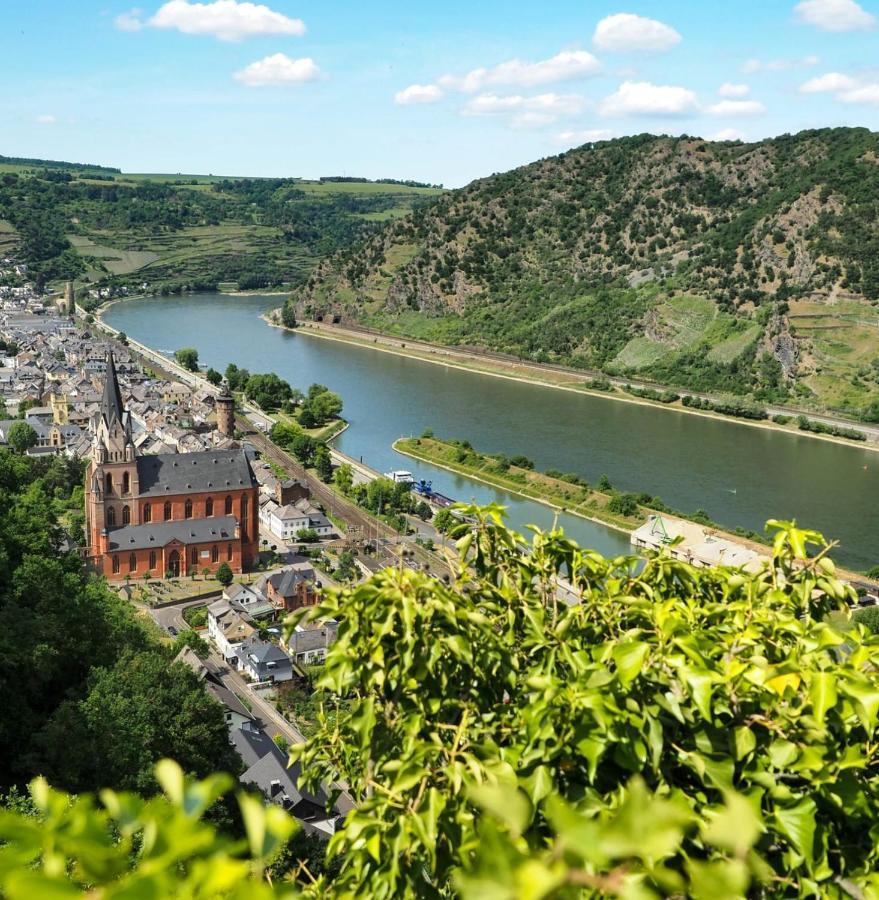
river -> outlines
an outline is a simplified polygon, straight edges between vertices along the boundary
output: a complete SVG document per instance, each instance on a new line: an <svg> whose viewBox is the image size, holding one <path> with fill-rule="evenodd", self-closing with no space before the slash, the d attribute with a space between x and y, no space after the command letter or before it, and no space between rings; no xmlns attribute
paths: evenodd
<svg viewBox="0 0 879 900"><path fill-rule="evenodd" d="M530 456L539 468L575 472L593 482L605 473L619 490L647 491L682 511L701 509L722 525L760 530L768 518L791 518L840 542L833 558L850 568L863 569L879 564L879 452L665 409L511 381L270 327L259 316L279 303L279 297L206 294L127 301L113 305L105 313L106 322L153 348L169 353L183 346L197 347L201 363L223 370L230 361L253 372L275 372L302 390L317 381L341 394L350 428L336 441L339 449L382 471L405 467L457 499L504 503L513 526L552 524L553 512L545 507L396 454L391 448L393 440L432 428L438 436L468 439L478 450ZM627 536L569 514L559 516L562 526L577 540L606 554L629 552Z"/></svg>

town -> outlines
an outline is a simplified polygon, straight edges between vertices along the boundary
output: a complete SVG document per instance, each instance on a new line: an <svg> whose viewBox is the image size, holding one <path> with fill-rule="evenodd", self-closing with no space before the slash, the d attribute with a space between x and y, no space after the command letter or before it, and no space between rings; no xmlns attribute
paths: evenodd
<svg viewBox="0 0 879 900"><path fill-rule="evenodd" d="M243 760L240 780L299 819L308 832L327 839L339 817L352 807L344 791L328 812L328 792L316 797L298 788L295 770L287 768L286 746L302 742L304 723L289 715L292 701L309 693L313 668L321 663L335 638L338 624L332 618L299 625L285 638L280 624L291 612L316 605L325 587L364 579L388 564L444 571L439 556L419 564L415 551L427 560L425 547L444 538L424 520L411 515L423 533L399 536L384 522L339 496L266 437L272 418L248 404L243 416L226 382L218 386L108 329L76 307L70 284L63 294L42 294L32 284L0 292L0 444L32 457L59 455L86 463L82 560L88 571L102 576L172 639L191 634L193 646L182 649L176 659L193 669L210 695L223 706L231 742ZM375 481L377 473L340 457L335 465L356 466L351 482Z"/></svg>

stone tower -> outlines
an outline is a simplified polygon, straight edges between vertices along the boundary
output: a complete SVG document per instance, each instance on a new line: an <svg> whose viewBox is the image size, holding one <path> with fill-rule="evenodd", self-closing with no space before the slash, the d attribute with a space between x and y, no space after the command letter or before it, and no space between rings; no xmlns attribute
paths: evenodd
<svg viewBox="0 0 879 900"><path fill-rule="evenodd" d="M228 383L224 380L219 394L216 399L216 407L217 429L222 436L230 438L234 436L235 429L234 400L229 389Z"/></svg>
<svg viewBox="0 0 879 900"><path fill-rule="evenodd" d="M66 314L73 318L75 311L75 298L73 285L72 281L66 281L64 300Z"/></svg>

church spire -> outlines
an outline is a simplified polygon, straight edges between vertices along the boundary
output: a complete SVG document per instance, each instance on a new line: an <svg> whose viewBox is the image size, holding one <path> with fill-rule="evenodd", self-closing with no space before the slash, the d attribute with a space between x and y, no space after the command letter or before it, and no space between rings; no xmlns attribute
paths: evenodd
<svg viewBox="0 0 879 900"><path fill-rule="evenodd" d="M110 349L107 360L107 369L101 406L101 414L108 428L111 428L114 420L123 423L123 405L114 362L113 353Z"/></svg>

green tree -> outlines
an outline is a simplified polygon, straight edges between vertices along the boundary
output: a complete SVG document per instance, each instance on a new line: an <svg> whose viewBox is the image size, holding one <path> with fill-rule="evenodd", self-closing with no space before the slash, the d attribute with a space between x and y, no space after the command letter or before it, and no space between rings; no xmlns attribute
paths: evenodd
<svg viewBox="0 0 879 900"><path fill-rule="evenodd" d="M333 482L338 489L344 494L348 494L353 484L353 471L351 465L347 463L343 463L334 470L333 477Z"/></svg>
<svg viewBox="0 0 879 900"><path fill-rule="evenodd" d="M448 508L442 508L435 513L433 519L433 526L441 533L448 533L459 521Z"/></svg>
<svg viewBox="0 0 879 900"><path fill-rule="evenodd" d="M185 647L192 649L200 658L205 659L210 655L210 648L205 640L193 629L189 628L180 631L173 644L173 652L175 656L181 650Z"/></svg>
<svg viewBox="0 0 879 900"><path fill-rule="evenodd" d="M231 568L228 563L224 561L218 567L216 576L219 583L225 587L228 587L234 579L234 575Z"/></svg>
<svg viewBox="0 0 879 900"><path fill-rule="evenodd" d="M337 417L341 413L343 406L341 397L336 393L329 391L324 391L309 401L309 407L315 420L317 425L323 425L332 418Z"/></svg>
<svg viewBox="0 0 879 900"><path fill-rule="evenodd" d="M221 373L212 367L209 367L205 374L206 379L214 386L218 386L222 383L223 377Z"/></svg>
<svg viewBox="0 0 879 900"><path fill-rule="evenodd" d="M194 348L189 347L178 349L174 354L175 358L180 365L189 371L194 372L198 372L198 351Z"/></svg>
<svg viewBox="0 0 879 900"><path fill-rule="evenodd" d="M7 443L11 449L18 453L23 453L28 449L35 447L39 441L37 433L31 425L22 421L17 421L10 426L6 435Z"/></svg>
<svg viewBox="0 0 879 900"><path fill-rule="evenodd" d="M77 790L98 784L117 789L150 791L155 789L153 767L162 757L174 757L186 770L203 776L219 769L235 771L238 764L229 740L222 706L206 693L196 675L184 663L169 664L166 653L157 650L124 653L112 668L94 670L90 676L88 693L83 700L64 703L37 737L51 778Z"/></svg>
<svg viewBox="0 0 879 900"><path fill-rule="evenodd" d="M297 322L295 312L295 305L288 299L281 308L281 322L284 327L291 329L297 327Z"/></svg>
<svg viewBox="0 0 879 900"><path fill-rule="evenodd" d="M502 527L499 508L462 510L473 522L458 545L470 564L461 563L450 586L411 570L386 569L363 587L326 594L316 608L292 615L289 623L334 618L340 629L316 685L351 703L334 725L290 750L308 780L344 779L357 804L332 848L343 862L333 889L354 892L367 881L399 896L426 878L440 893L453 883L471 897L490 886L494 896L519 896L526 881L536 897L579 896L564 885L602 886L623 896L669 895L740 896L810 883L809 893L834 895L840 871L860 891L872 878L879 851L870 833L879 805L879 785L874 778L879 690L871 661L879 651L879 639L850 623L848 605L855 593L836 579L820 535L775 522L774 561L760 570L700 569L662 555L637 569L634 560L602 560L556 531L525 538ZM563 571L585 603L558 603L556 575ZM394 853L403 833L407 853ZM360 851L365 834L373 846Z"/></svg>
<svg viewBox="0 0 879 900"><path fill-rule="evenodd" d="M314 455L314 464L317 475L323 481L327 483L331 481L333 477L333 467L330 452L327 446L321 443L317 445Z"/></svg>
<svg viewBox="0 0 879 900"><path fill-rule="evenodd" d="M286 401L290 399L292 391L289 384L274 373L251 375L245 383L244 390L246 397L267 411L277 410Z"/></svg>
<svg viewBox="0 0 879 900"><path fill-rule="evenodd" d="M334 574L337 579L345 582L354 580L357 575L357 571L353 552L349 550L345 550L339 554L337 565Z"/></svg>

